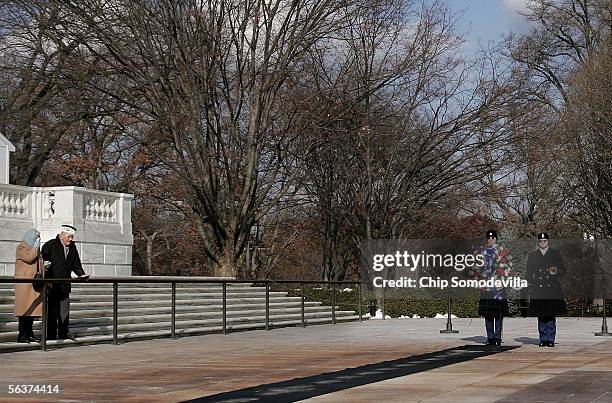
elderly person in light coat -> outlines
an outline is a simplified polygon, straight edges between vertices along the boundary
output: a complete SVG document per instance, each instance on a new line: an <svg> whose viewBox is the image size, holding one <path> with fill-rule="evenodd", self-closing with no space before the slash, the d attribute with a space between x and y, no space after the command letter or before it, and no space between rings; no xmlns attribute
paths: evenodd
<svg viewBox="0 0 612 403"><path fill-rule="evenodd" d="M42 297L40 293L34 291L32 283L19 283L15 285L15 293L14 314L18 317L19 323L19 332L17 342L22 343L28 343L32 341L40 341L40 337L34 336L32 327L35 317L40 317L42 310ZM31 227L23 236L23 240L16 249L15 278L24 279L33 279L38 270L43 270L39 252L40 238L40 233Z"/></svg>

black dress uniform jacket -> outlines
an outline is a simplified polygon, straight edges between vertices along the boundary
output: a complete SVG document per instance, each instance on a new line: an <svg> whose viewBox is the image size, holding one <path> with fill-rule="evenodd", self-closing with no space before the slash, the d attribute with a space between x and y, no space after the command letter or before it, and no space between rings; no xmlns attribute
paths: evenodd
<svg viewBox="0 0 612 403"><path fill-rule="evenodd" d="M80 258L74 242L71 243L68 248L68 253L65 257L64 247L58 235L55 239L51 239L44 244L41 251L43 259L51 262L51 267L47 270L46 277L51 278L71 278L71 271L80 276L85 274L81 264ZM52 289L52 293L60 293L63 297L67 297L71 290L71 283L63 283L61 284L53 284Z"/></svg>
<svg viewBox="0 0 612 403"><path fill-rule="evenodd" d="M547 317L551 317L565 314L567 311L563 293L559 278L563 276L565 272L565 268L559 251L551 248L549 248L544 256L539 249L529 255L527 262L527 279L529 286L529 294L530 300L528 312L530 316ZM550 271L551 267L557 267L557 273L553 275Z"/></svg>

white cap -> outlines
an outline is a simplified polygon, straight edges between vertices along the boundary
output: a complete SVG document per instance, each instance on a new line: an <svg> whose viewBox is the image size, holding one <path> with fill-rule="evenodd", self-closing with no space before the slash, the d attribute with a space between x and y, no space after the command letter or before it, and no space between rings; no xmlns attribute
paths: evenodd
<svg viewBox="0 0 612 403"><path fill-rule="evenodd" d="M64 224L61 228L61 232L62 232L66 233L70 235L74 235L76 232L76 228L70 225Z"/></svg>

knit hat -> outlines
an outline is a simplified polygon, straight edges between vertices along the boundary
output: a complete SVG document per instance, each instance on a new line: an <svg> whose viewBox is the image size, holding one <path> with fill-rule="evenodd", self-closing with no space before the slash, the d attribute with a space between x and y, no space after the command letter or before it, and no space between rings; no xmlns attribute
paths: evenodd
<svg viewBox="0 0 612 403"><path fill-rule="evenodd" d="M35 246L36 243L40 241L37 238L37 232L34 228L30 228L24 233L23 237L23 241L25 242L31 247Z"/></svg>

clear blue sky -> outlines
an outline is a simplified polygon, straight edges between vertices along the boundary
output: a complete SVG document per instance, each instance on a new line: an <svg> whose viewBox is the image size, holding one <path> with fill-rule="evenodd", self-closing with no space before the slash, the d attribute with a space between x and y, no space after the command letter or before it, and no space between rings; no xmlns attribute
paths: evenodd
<svg viewBox="0 0 612 403"><path fill-rule="evenodd" d="M524 33L527 28L527 24L522 16L518 14L518 10L525 10L525 5L528 0L447 0L448 5L453 11L465 10L462 19L461 29L468 32L467 38L468 42L467 47L471 50L476 50L479 42L484 48L489 41L499 41L503 35L512 31L519 33Z"/></svg>

